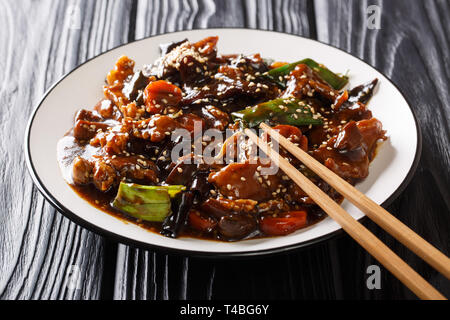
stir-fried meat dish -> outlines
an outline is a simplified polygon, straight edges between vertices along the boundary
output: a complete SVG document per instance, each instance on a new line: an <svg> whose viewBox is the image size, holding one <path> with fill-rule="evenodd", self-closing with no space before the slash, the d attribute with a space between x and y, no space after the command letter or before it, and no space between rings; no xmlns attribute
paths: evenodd
<svg viewBox="0 0 450 320"><path fill-rule="evenodd" d="M263 121L353 185L368 176L370 163L374 158L378 141L386 139L382 125L365 106L372 97L378 79L347 91L348 76L336 74L310 58L289 64L269 61L258 55L219 55L217 51L218 37L210 37L195 43L186 40L161 46L161 59L136 71L134 60L122 56L107 76L103 99L91 110L81 109L76 116L74 127L58 144L58 158L65 179L84 198L98 208L169 237L187 236L228 241L286 235L320 221L326 215L309 197L265 156L243 133L244 128L257 129ZM342 197L326 183L280 147L279 153L335 200L341 203Z"/></svg>

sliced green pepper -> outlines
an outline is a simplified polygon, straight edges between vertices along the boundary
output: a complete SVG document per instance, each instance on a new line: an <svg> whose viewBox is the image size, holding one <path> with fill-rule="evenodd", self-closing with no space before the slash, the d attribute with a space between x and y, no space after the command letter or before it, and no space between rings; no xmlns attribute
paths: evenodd
<svg viewBox="0 0 450 320"><path fill-rule="evenodd" d="M115 208L136 218L147 221L158 222L162 222L171 212L171 203L170 198L185 190L186 188L182 186L146 186L134 184L128 184L122 182L119 187L118 193L112 205Z"/></svg>
<svg viewBox="0 0 450 320"><path fill-rule="evenodd" d="M336 90L340 90L347 84L349 79L348 76L340 76L334 73L324 66L318 63L311 59L305 59L300 61L285 65L281 67L273 69L267 72L267 76L273 81L277 82L280 86L285 87L284 76L289 75L291 71L293 71L297 65L301 64L305 64L316 72L320 78L326 82L332 87Z"/></svg>
<svg viewBox="0 0 450 320"><path fill-rule="evenodd" d="M323 124L323 120L312 112L311 107L299 99L291 98L281 98L263 103L258 105L232 114L233 119L242 121L247 126L251 128L259 126L260 123L273 120L274 121L281 124L285 124L297 126L314 125L318 125Z"/></svg>

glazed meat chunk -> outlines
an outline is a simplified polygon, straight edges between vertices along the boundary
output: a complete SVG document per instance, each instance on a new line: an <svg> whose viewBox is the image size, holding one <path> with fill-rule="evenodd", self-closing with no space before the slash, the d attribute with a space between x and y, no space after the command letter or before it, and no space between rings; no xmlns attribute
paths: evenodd
<svg viewBox="0 0 450 320"><path fill-rule="evenodd" d="M331 138L326 144L314 151L314 156L332 170L343 178L352 179L363 179L367 177L369 172L369 165L375 151L377 141L386 139L381 123L377 119L373 118L369 120L364 120L357 122L350 122L345 126L338 136Z"/></svg>
<svg viewBox="0 0 450 320"><path fill-rule="evenodd" d="M289 79L287 83L287 88L283 95L285 97L296 96L294 97L301 98L312 97L316 94L325 99L331 102L335 101L338 96L339 96L339 92L333 89L330 85L325 82L310 68L304 64L300 64L289 74Z"/></svg>
<svg viewBox="0 0 450 320"><path fill-rule="evenodd" d="M82 141L87 141L93 138L98 130L106 130L108 127L108 125L104 123L98 122L92 122L84 120L78 120L75 125L74 128L74 136L77 140Z"/></svg>
<svg viewBox="0 0 450 320"><path fill-rule="evenodd" d="M234 163L228 165L219 171L211 173L208 180L218 188L221 194L232 199L252 199L256 201L263 201L271 198L273 193L277 190L280 183L279 177L275 175L264 176L260 174L261 168L262 168L260 164L252 164L247 162L245 163Z"/></svg>

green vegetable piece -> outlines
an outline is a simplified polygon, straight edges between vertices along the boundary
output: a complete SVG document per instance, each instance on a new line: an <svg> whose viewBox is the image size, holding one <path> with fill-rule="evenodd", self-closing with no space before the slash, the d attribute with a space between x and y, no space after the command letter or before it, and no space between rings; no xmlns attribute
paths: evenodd
<svg viewBox="0 0 450 320"><path fill-rule="evenodd" d="M323 120L317 116L313 114L310 107L299 99L293 98L278 98L238 112L232 113L233 120L240 120L245 125L251 128L259 126L263 122L268 122L273 121L277 123L296 126L317 125L323 124Z"/></svg>
<svg viewBox="0 0 450 320"><path fill-rule="evenodd" d="M115 208L136 218L153 222L163 222L166 217L171 213L171 203L170 199L186 189L184 186L146 186L134 184L128 184L122 182L119 187L118 193L112 205Z"/></svg>
<svg viewBox="0 0 450 320"><path fill-rule="evenodd" d="M274 69L270 70L267 75L271 80L277 82L280 86L285 87L284 76L289 75L291 71L293 71L297 65L301 64L305 64L316 72L322 80L323 80L336 90L340 90L347 84L349 79L348 76L340 76L334 73L324 66L318 63L311 59L305 59L300 61L285 65L281 67ZM280 75L284 79L280 81Z"/></svg>

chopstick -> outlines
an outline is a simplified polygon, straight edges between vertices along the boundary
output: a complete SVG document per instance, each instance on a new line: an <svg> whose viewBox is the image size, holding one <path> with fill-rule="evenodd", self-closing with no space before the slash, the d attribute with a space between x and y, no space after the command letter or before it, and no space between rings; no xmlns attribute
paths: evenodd
<svg viewBox="0 0 450 320"><path fill-rule="evenodd" d="M448 279L450 279L450 259L437 249L392 215L387 211L343 179L323 165L307 153L296 146L276 131L265 124L261 124L261 128L266 132L281 145L331 186L368 216L372 220L387 232L442 274Z"/></svg>
<svg viewBox="0 0 450 320"><path fill-rule="evenodd" d="M249 138L265 152L277 166L309 195L314 202L318 205L332 218L354 239L377 260L382 264L396 277L421 299L446 299L441 294L426 281L382 242L334 201L318 187L290 164L285 158L281 156L271 148L254 133L250 130L246 128L245 132Z"/></svg>

